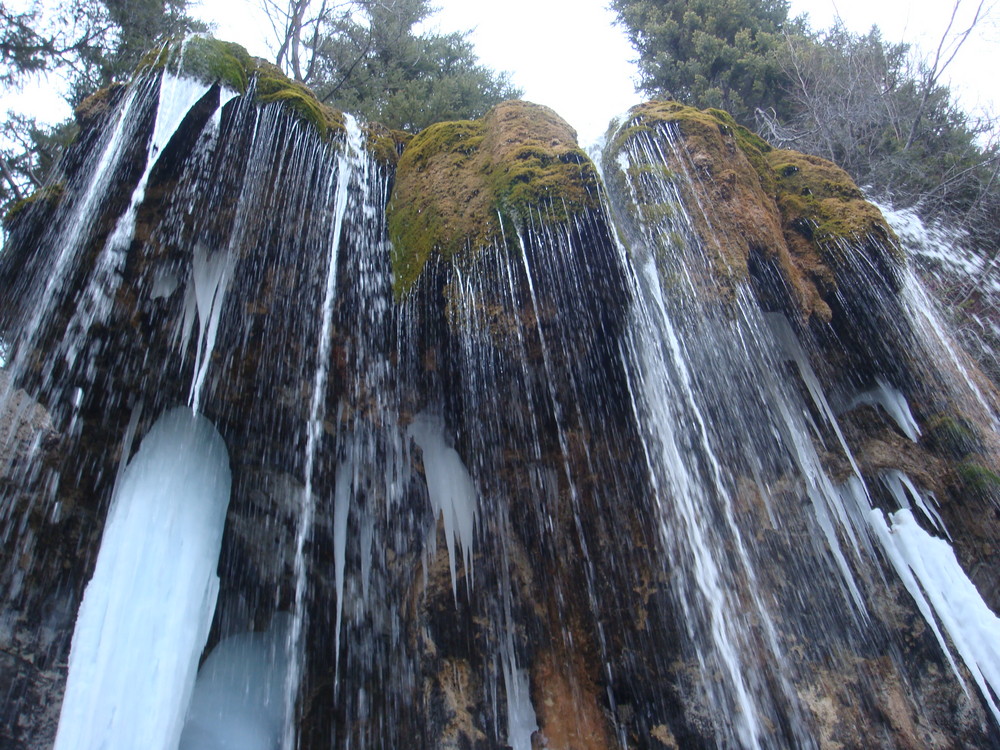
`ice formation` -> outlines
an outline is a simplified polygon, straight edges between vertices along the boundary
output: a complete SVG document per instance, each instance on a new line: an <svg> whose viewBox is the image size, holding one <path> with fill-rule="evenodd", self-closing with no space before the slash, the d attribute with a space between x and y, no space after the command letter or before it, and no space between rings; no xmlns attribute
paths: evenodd
<svg viewBox="0 0 1000 750"><path fill-rule="evenodd" d="M125 470L110 509L93 574L79 610L71 648L67 684L55 745L56 750L100 750L127 748L150 750L176 750L199 661L214 614L219 582L216 572L231 483L228 454L221 436L208 421L185 408L176 408L160 417L142 441L138 451Z"/></svg>
<svg viewBox="0 0 1000 750"><path fill-rule="evenodd" d="M995 718L1000 722L1000 711L993 696L1000 693L1000 620L987 606L975 586L962 569L950 544L945 540L931 535L917 523L911 509L902 509L885 517L880 509L872 509L869 513L869 521L886 554L933 631L960 682L962 677L954 662L951 649L941 630L945 631L956 653L967 667Z"/></svg>
<svg viewBox="0 0 1000 750"><path fill-rule="evenodd" d="M421 411L408 428L408 434L422 451L429 499L435 519L442 517L448 551L453 594L457 597L456 572L456 546L461 548L468 583L471 578L472 568L472 546L478 499L478 495L473 480L456 450L446 443L443 418Z"/></svg>
<svg viewBox="0 0 1000 750"><path fill-rule="evenodd" d="M847 410L862 404L881 407L893 420L902 432L913 442L917 442L920 435L920 429L911 411L904 395L881 378L877 378L875 387L857 395L849 404Z"/></svg>
<svg viewBox="0 0 1000 750"><path fill-rule="evenodd" d="M222 306L230 280L234 263L229 253L225 250L213 252L200 242L194 249L192 261L193 271L193 282L188 292L195 304L199 326L195 371L188 404L196 411L200 406L201 394L214 348Z"/></svg>
<svg viewBox="0 0 1000 750"><path fill-rule="evenodd" d="M212 651L198 673L178 750L275 750L279 745L285 721L284 689L287 670L287 640L291 619L288 613L277 613L268 631L259 633L243 633L223 639Z"/></svg>

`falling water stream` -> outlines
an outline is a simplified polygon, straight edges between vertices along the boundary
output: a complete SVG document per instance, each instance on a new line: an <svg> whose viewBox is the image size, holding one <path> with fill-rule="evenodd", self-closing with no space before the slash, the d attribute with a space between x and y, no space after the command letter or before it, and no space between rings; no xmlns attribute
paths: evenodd
<svg viewBox="0 0 1000 750"><path fill-rule="evenodd" d="M696 230L717 221L712 207L685 186L704 178L674 128L662 127L630 138L603 166L608 185L599 210L572 216L542 202L516 221L501 214L501 237L461 261L429 261L420 293L396 294L385 218L393 171L367 151L368 127L346 114L342 131L325 139L277 103L261 106L246 96L166 70L143 75L120 95L36 244L56 249L25 272L26 305L6 372L48 407L68 456L58 470L37 462L41 439L5 474L2 541L24 551L1 571L13 619L30 593L30 559L45 527L68 514L82 554L66 564L73 633L56 747L185 749L462 746L457 737L476 737L481 746L532 750L545 730L574 747L669 745L667 724L719 748L820 747L815 708L819 669L845 662L842 643L897 659L879 608L897 579L928 626L941 662L969 702L977 695L1000 723L1000 624L959 563L939 499L898 466L871 472L851 450L850 415L862 409L884 421L903 445L926 441L908 382L889 366L861 384L816 368L816 342L788 314L761 307L753 289ZM951 399L996 426L990 394L954 345L914 276L905 272L898 329L879 334L907 344ZM47 650L64 654L67 636L54 626ZM118 205L106 196L122 180Z"/></svg>

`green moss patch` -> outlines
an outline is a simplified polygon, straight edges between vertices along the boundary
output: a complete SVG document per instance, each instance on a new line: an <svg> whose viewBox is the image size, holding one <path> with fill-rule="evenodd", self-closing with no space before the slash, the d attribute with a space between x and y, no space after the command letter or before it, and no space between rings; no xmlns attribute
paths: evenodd
<svg viewBox="0 0 1000 750"><path fill-rule="evenodd" d="M137 72L166 67L183 72L208 83L219 83L241 94L246 94L255 79L255 100L261 104L278 102L313 126L323 138L329 138L344 131L343 114L320 101L307 86L290 79L276 66L262 59L253 57L240 45L202 36L195 36L180 40L173 40L146 55L137 67Z"/></svg>
<svg viewBox="0 0 1000 750"><path fill-rule="evenodd" d="M939 453L952 458L962 458L973 452L983 450L983 444L977 435L974 427L964 418L945 414L938 414L928 419L925 427L924 438L928 445Z"/></svg>
<svg viewBox="0 0 1000 750"><path fill-rule="evenodd" d="M379 123L368 123L365 128L366 148L376 161L382 165L394 168L397 164L403 150L409 141L413 138L412 134L388 128Z"/></svg>
<svg viewBox="0 0 1000 750"><path fill-rule="evenodd" d="M255 59L240 45L203 36L194 36L179 40L172 40L158 49L151 51L140 61L137 72L168 67L209 83L220 82L241 94L246 92L249 82L257 67Z"/></svg>
<svg viewBox="0 0 1000 750"><path fill-rule="evenodd" d="M845 241L852 244L866 244L874 239L890 249L901 259L898 241L877 208L866 200L860 190L844 171L831 162L821 158L792 151L772 150L765 155L774 176L776 199L786 227L798 233L824 251L843 248Z"/></svg>
<svg viewBox="0 0 1000 750"><path fill-rule="evenodd" d="M3 218L3 225L9 232L19 217L25 214L28 209L37 206L55 207L62 199L65 192L65 186L62 182L40 188L32 194L14 203Z"/></svg>
<svg viewBox="0 0 1000 750"><path fill-rule="evenodd" d="M308 87L300 83L291 81L277 66L256 58L256 100L263 104L279 102L315 127L321 136L327 137L344 130L344 118L342 113L320 102Z"/></svg>
<svg viewBox="0 0 1000 750"><path fill-rule="evenodd" d="M448 259L493 244L514 227L540 218L557 223L599 205L597 170L577 144L575 132L549 108L524 102L506 102L494 108L482 120L439 123L429 127L410 140L399 159L395 184L388 211L389 234L393 244L393 265L396 293L403 296L414 284L434 252Z"/></svg>
<svg viewBox="0 0 1000 750"><path fill-rule="evenodd" d="M1000 475L988 468L973 461L968 461L959 465L956 470L959 479L963 490L970 493L995 500L1000 499Z"/></svg>

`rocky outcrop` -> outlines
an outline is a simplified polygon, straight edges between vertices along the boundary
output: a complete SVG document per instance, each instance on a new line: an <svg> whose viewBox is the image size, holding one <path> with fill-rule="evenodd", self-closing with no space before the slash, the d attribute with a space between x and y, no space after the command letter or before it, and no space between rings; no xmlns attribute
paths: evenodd
<svg viewBox="0 0 1000 750"><path fill-rule="evenodd" d="M13 219L0 276L19 290L0 304L18 394L0 412L5 592L0 631L0 683L14 686L1 711L5 746L36 749L52 741L75 611L92 566L117 473L157 415L175 404L196 404L228 443L234 481L220 561L221 591L208 648L230 634L267 628L275 612L299 609L306 623L296 713L300 747L552 748L773 746L992 747L1000 740L991 713L960 662L964 685L846 492L855 479L865 484L873 512L900 510L886 477L897 471L934 498L962 563L988 603L998 606L998 456L987 385L972 393L953 376L961 369L977 383L972 365L934 353L905 306L905 259L891 230L844 173L826 161L772 148L721 113L656 101L635 108L611 137L604 185L567 124L543 106L509 101L477 121L438 124L411 138L371 124L361 129L235 46L195 39L151 55L134 86L109 90L80 109L81 137L64 164L59 199L41 200ZM149 157L162 71L180 67L205 85L159 153ZM93 177L117 112L128 105L112 180ZM432 496L444 460L453 486L474 485L474 498ZM453 526L467 522L473 537L457 538ZM415 441L415 424L440 442Z"/></svg>

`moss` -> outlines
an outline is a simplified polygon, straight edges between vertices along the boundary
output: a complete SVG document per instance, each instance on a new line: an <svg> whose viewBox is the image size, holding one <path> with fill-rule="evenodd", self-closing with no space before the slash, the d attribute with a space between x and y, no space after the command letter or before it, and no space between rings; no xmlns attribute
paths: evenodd
<svg viewBox="0 0 1000 750"><path fill-rule="evenodd" d="M255 100L262 104L278 102L316 128L321 137L328 138L344 131L343 114L319 101L309 88L288 78L278 67L262 59L253 57L240 45L202 36L195 36L180 40L174 39L148 53L140 62L136 74L152 69L170 67L209 83L219 83L241 94L249 90L251 81L255 80Z"/></svg>
<svg viewBox="0 0 1000 750"><path fill-rule="evenodd" d="M365 128L366 148L376 161L384 166L395 167L405 146L413 138L412 134L388 128L378 123L368 123Z"/></svg>
<svg viewBox="0 0 1000 750"><path fill-rule="evenodd" d="M632 108L624 128L619 130L619 134L612 146L617 150L638 133L652 131L659 125L675 125L691 149L698 151L712 152L718 150L718 144L731 140L753 166L765 189L771 187L772 179L764 155L771 151L771 146L758 136L736 122L729 113L718 109L701 110L673 101L654 100Z"/></svg>
<svg viewBox="0 0 1000 750"><path fill-rule="evenodd" d="M1000 475L988 468L974 461L966 461L957 467L956 472L961 483L963 490L967 492L990 498L1000 498Z"/></svg>
<svg viewBox="0 0 1000 750"><path fill-rule="evenodd" d="M938 414L928 420L925 426L925 439L929 446L938 452L953 458L962 458L973 452L983 448L982 442L976 434L974 429L965 419L944 414Z"/></svg>
<svg viewBox="0 0 1000 750"><path fill-rule="evenodd" d="M611 141L611 156L631 152L624 176L636 203L634 217L644 225L659 225L659 237L677 233L675 213L669 203L672 191L663 192L663 181L673 182L687 205L712 206L714 217L711 221L700 211L689 212L690 223L709 261L699 287L707 294L721 300L733 300L736 285L747 278L750 247L777 247L783 244L781 229L768 188L773 182L763 155L771 147L735 122L728 114L719 110L700 110L671 101L652 101L633 107ZM648 160L645 140L655 140L667 161ZM659 254L681 252L684 245L663 241L666 247L653 249ZM675 180L675 171L695 178Z"/></svg>
<svg viewBox="0 0 1000 750"><path fill-rule="evenodd" d="M867 243L873 239L891 250L898 260L902 259L898 241L877 208L866 200L860 190L844 171L831 162L821 158L792 151L774 150L765 155L774 175L776 199L786 227L798 233L823 251L840 250L845 241L852 244Z"/></svg>
<svg viewBox="0 0 1000 750"><path fill-rule="evenodd" d="M173 40L150 52L140 61L137 72L151 68L155 69L169 67L210 83L219 82L242 94L246 92L251 78L258 68L256 62L243 47L237 44L203 36L192 36L182 40Z"/></svg>
<svg viewBox="0 0 1000 750"><path fill-rule="evenodd" d="M712 273L722 298L750 273L749 256L754 255L757 268L774 268L783 283L778 286L764 278L758 291L769 296L769 305L796 310L801 317L829 321L833 313L828 299L849 267L844 261L848 253L863 253L891 279L893 267L903 260L899 243L876 207L865 200L863 195L847 174L829 161L791 151L777 150L719 109L698 110L673 101L652 101L634 107L609 143L612 157L637 139L652 137L677 141L676 162L694 178L677 183L687 205L711 206L712 221L694 210L691 216L693 229L713 259ZM636 214L641 219L657 218L657 189L646 190L641 165L628 167L629 186L639 204ZM666 149L668 162L673 167L675 157Z"/></svg>
<svg viewBox="0 0 1000 750"><path fill-rule="evenodd" d="M481 120L438 123L422 131L407 144L399 160L394 190L388 210L389 234L393 244L393 265L396 293L403 296L414 285L429 258L435 253L447 259L494 244L512 227L538 220L561 222L598 205L598 179L595 166L576 144L574 131L549 108L524 102L506 102L494 108Z"/></svg>
<svg viewBox="0 0 1000 750"><path fill-rule="evenodd" d="M292 81L273 64L256 59L256 100L263 104L279 102L315 127L323 138L344 131L344 118L342 113L320 102L309 88L300 83Z"/></svg>
<svg viewBox="0 0 1000 750"><path fill-rule="evenodd" d="M3 225L9 232L20 216L24 215L27 210L34 206L41 206L54 207L61 201L65 192L65 185L61 183L55 183L41 188L32 194L12 204L3 218Z"/></svg>
<svg viewBox="0 0 1000 750"><path fill-rule="evenodd" d="M120 83L114 83L97 91L86 98L74 109L74 117L80 128L86 128L101 118L116 102L122 91L126 88L126 84Z"/></svg>

